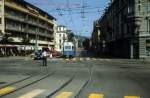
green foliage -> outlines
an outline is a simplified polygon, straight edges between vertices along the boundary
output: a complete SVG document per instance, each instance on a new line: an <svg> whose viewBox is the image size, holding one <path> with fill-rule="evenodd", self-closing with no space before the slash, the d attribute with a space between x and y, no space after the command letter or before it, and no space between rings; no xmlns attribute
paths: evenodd
<svg viewBox="0 0 150 98"><path fill-rule="evenodd" d="M73 42L74 40L74 35L75 37L74 33L68 33L68 41L69 41Z"/></svg>
<svg viewBox="0 0 150 98"><path fill-rule="evenodd" d="M85 50L89 50L90 48L90 41L87 37L83 42L83 46Z"/></svg>

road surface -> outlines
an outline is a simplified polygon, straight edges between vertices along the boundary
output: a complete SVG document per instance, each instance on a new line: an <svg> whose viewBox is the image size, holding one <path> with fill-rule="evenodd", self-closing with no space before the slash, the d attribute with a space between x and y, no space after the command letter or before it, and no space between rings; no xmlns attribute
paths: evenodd
<svg viewBox="0 0 150 98"><path fill-rule="evenodd" d="M34 61L30 59L23 58L11 59L4 58L0 60L0 97L3 98L150 98L150 64L142 61L134 60L111 59L81 58L76 58L71 60L67 59L48 59L48 66L44 67L42 65L42 61Z"/></svg>

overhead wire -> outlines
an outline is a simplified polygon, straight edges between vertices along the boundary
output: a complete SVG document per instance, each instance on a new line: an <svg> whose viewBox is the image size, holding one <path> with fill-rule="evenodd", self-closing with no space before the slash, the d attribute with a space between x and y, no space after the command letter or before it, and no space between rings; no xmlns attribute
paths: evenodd
<svg viewBox="0 0 150 98"><path fill-rule="evenodd" d="M101 10L104 8L96 6L90 6L84 1L86 0L82 0L82 5L80 2L80 5L76 3L70 3L70 1L68 0L66 0L66 3L63 3L63 6L57 6L61 3L56 2L59 4L55 4L57 3L53 1L55 0L42 0L45 1L45 4L44 2L39 4L42 5L42 4L47 6L49 7L45 7L47 11L52 13L54 13L52 14L57 13L58 17L60 17L61 18L61 22L62 20L64 24L65 22L65 25L69 25L75 28L75 33L79 32L78 28L77 28L73 18L75 18L72 16L77 15L79 15L77 14L81 15L82 24L81 22L82 26L83 24L82 28L79 29L82 29L82 32L79 33L84 33L88 31L84 29L88 28L86 21L88 20L86 20L90 13L91 14L97 14L95 13L99 14L105 11ZM66 20L62 18L67 18L66 17L67 15L70 19L69 22L65 21ZM70 6L72 5L74 4L74 6ZM68 12L68 14L65 13Z"/></svg>
<svg viewBox="0 0 150 98"><path fill-rule="evenodd" d="M75 35L77 32L77 30L76 29L77 29L76 26L74 22L74 20L72 14L72 8L70 6L70 1L68 0L66 0L67 4L68 11L70 18L70 22L71 22L73 27L76 28L75 31L74 29L75 33L74 31Z"/></svg>

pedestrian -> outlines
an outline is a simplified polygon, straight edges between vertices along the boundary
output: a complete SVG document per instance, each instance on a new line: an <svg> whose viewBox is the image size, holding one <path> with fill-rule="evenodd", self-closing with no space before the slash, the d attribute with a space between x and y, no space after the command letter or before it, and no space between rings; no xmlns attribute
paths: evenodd
<svg viewBox="0 0 150 98"><path fill-rule="evenodd" d="M45 50L42 52L43 62L43 66L47 66L47 52Z"/></svg>

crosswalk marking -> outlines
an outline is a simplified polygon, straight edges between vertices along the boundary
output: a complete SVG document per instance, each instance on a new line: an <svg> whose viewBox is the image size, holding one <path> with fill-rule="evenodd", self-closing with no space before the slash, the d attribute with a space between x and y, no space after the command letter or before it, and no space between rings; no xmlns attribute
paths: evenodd
<svg viewBox="0 0 150 98"><path fill-rule="evenodd" d="M35 90L34 90L26 94L19 97L17 98L32 98L46 91L46 90L41 89L37 89Z"/></svg>
<svg viewBox="0 0 150 98"><path fill-rule="evenodd" d="M86 58L87 61L91 60L89 59L91 58Z"/></svg>
<svg viewBox="0 0 150 98"><path fill-rule="evenodd" d="M0 89L0 93L1 95L4 94L14 91L16 88L14 87L7 87Z"/></svg>
<svg viewBox="0 0 150 98"><path fill-rule="evenodd" d="M124 96L124 98L140 98L140 96Z"/></svg>
<svg viewBox="0 0 150 98"><path fill-rule="evenodd" d="M74 61L77 59L75 58L71 59Z"/></svg>
<svg viewBox="0 0 150 98"><path fill-rule="evenodd" d="M103 98L104 96L104 94L101 94L93 93L91 94L90 94L88 98Z"/></svg>
<svg viewBox="0 0 150 98"><path fill-rule="evenodd" d="M74 93L70 92L62 92L62 93L55 97L56 98L68 98Z"/></svg>
<svg viewBox="0 0 150 98"><path fill-rule="evenodd" d="M83 61L83 58L80 58L80 61Z"/></svg>

